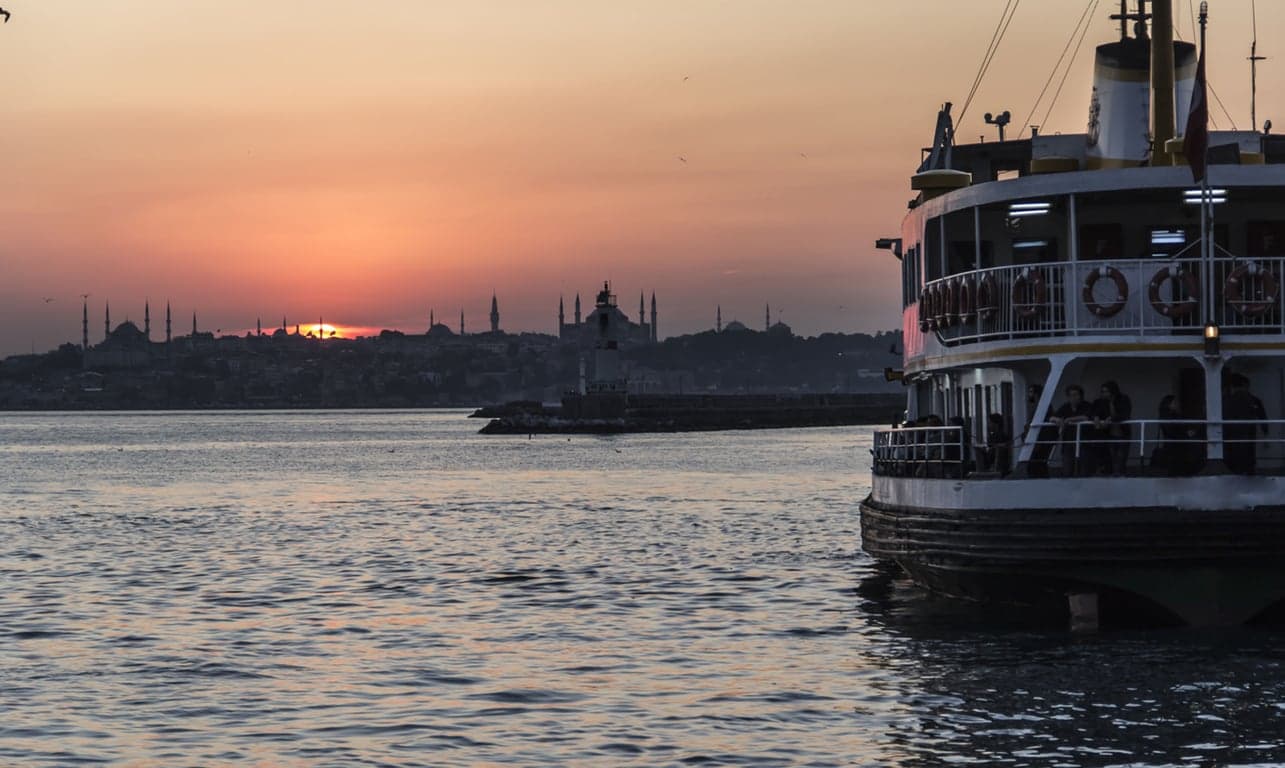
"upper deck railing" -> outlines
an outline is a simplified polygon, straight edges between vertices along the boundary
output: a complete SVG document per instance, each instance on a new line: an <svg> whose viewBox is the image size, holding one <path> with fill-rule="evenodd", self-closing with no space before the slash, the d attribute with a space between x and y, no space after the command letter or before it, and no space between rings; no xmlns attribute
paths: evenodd
<svg viewBox="0 0 1285 768"><path fill-rule="evenodd" d="M1226 333L1285 333L1285 293L1281 289L1285 257L1243 259L1216 247L1214 259L1207 261L1194 257L1192 247L1172 257L1046 263L981 269L926 283L917 307L920 330L936 333L945 344L1016 338L1118 334L1153 336L1198 333L1206 323L1216 324Z"/></svg>

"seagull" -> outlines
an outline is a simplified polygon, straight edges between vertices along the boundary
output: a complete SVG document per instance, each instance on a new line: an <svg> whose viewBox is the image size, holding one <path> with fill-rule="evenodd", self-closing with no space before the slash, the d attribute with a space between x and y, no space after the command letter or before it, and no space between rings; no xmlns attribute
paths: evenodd
<svg viewBox="0 0 1285 768"><path fill-rule="evenodd" d="M683 78L683 82L685 82L689 80L689 76L684 76Z"/></svg>
<svg viewBox="0 0 1285 768"><path fill-rule="evenodd" d="M10 13L6 10L0 7L0 15L4 15L4 23L8 22L10 18Z"/></svg>
<svg viewBox="0 0 1285 768"><path fill-rule="evenodd" d="M799 154L801 158L807 159L808 155L805 153L800 152Z"/></svg>
<svg viewBox="0 0 1285 768"><path fill-rule="evenodd" d="M56 299L48 297L44 297L43 300L44 303L51 303Z"/></svg>
<svg viewBox="0 0 1285 768"><path fill-rule="evenodd" d="M679 155L681 156L677 156L677 159L684 164L688 163L687 162L687 159L683 156Z"/></svg>

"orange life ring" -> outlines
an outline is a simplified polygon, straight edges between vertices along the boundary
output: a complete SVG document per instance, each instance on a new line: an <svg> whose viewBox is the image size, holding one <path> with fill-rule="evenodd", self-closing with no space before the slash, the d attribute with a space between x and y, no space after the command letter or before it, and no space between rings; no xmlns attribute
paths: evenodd
<svg viewBox="0 0 1285 768"><path fill-rule="evenodd" d="M995 318L998 313L998 288L993 274L988 273L978 280L976 295L977 314L980 320L989 321Z"/></svg>
<svg viewBox="0 0 1285 768"><path fill-rule="evenodd" d="M975 290L973 278L964 277L960 278L960 282L958 295L957 314L960 322L971 322L976 312L975 299Z"/></svg>
<svg viewBox="0 0 1285 768"><path fill-rule="evenodd" d="M1157 271L1150 281L1148 293L1150 304L1160 314L1170 318L1182 318L1192 314L1198 305L1197 295L1200 289L1195 273L1180 266L1168 266ZM1180 281L1187 296L1184 300L1175 298L1172 302L1164 302L1159 294L1164 281L1175 278Z"/></svg>
<svg viewBox="0 0 1285 768"><path fill-rule="evenodd" d="M1082 291L1082 296L1085 306L1091 313L1100 318L1110 318L1119 313L1126 305L1129 294L1128 282L1122 272L1109 265L1092 270L1085 281ZM1099 304L1094 297L1093 290L1098 281L1103 277L1110 278L1114 284L1117 291L1117 298L1112 302L1106 305Z"/></svg>
<svg viewBox="0 0 1285 768"><path fill-rule="evenodd" d="M1238 265L1227 277L1224 287L1224 294L1228 303L1242 317L1252 317L1264 314L1275 304L1279 296L1279 284L1275 276L1269 271L1261 267L1255 261ZM1246 297L1245 284L1255 279L1261 282L1261 298L1251 299Z"/></svg>
<svg viewBox="0 0 1285 768"><path fill-rule="evenodd" d="M1044 310L1047 300L1047 289L1044 277L1040 271L1026 268L1013 281L1011 291L1011 298L1014 311L1017 316L1024 319L1031 319L1041 314Z"/></svg>

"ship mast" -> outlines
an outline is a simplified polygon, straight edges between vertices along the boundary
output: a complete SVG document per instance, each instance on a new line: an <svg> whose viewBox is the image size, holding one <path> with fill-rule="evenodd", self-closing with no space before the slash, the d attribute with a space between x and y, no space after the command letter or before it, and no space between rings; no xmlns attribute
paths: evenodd
<svg viewBox="0 0 1285 768"><path fill-rule="evenodd" d="M1258 130L1258 124L1256 118L1256 73L1257 63L1266 59L1267 57L1257 55L1256 50L1257 38L1256 15L1256 0L1251 2L1252 26L1251 56L1247 59L1251 62L1251 129Z"/></svg>
<svg viewBox="0 0 1285 768"><path fill-rule="evenodd" d="M1172 159L1166 148L1168 143L1176 135L1174 98L1175 76L1172 0L1152 0L1151 47L1151 70L1153 115L1152 128L1153 136L1152 165L1172 165Z"/></svg>

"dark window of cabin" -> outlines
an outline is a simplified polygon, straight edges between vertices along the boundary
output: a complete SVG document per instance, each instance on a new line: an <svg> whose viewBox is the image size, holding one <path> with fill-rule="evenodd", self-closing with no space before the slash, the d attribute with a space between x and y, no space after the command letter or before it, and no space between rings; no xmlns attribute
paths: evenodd
<svg viewBox="0 0 1285 768"><path fill-rule="evenodd" d="M923 254L924 276L926 283L944 277L941 273L941 235L940 231L941 223L939 217L926 221L922 254Z"/></svg>
<svg viewBox="0 0 1285 768"><path fill-rule="evenodd" d="M1253 258L1279 257L1285 255L1285 221L1249 221L1246 227L1246 255Z"/></svg>
<svg viewBox="0 0 1285 768"><path fill-rule="evenodd" d="M1087 225L1080 228L1078 250L1079 248L1078 260L1085 261L1119 260L1123 254L1123 229L1121 225L1116 223Z"/></svg>
<svg viewBox="0 0 1285 768"><path fill-rule="evenodd" d="M993 243L989 241L982 241L980 245L980 263L978 263L978 248L973 240L958 240L951 241L948 253L948 268L949 274L958 274L984 268L994 264L993 253Z"/></svg>
<svg viewBox="0 0 1285 768"><path fill-rule="evenodd" d="M1057 262L1057 240L1052 238L1023 238L1012 240L1013 263L1019 265L1024 265Z"/></svg>
<svg viewBox="0 0 1285 768"><path fill-rule="evenodd" d="M1149 237L1148 256L1155 258L1171 258L1187 250L1188 243L1193 241L1189 238L1190 232L1184 227L1157 227L1153 226L1149 230ZM1198 251L1188 251L1182 255L1192 255L1199 256ZM1194 238L1199 239L1198 231Z"/></svg>

